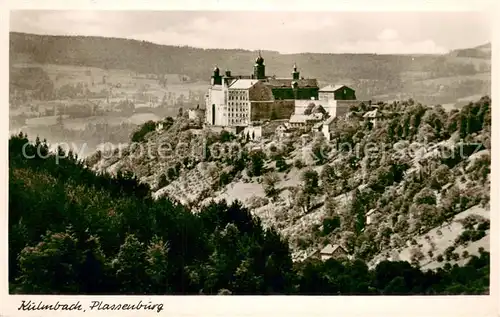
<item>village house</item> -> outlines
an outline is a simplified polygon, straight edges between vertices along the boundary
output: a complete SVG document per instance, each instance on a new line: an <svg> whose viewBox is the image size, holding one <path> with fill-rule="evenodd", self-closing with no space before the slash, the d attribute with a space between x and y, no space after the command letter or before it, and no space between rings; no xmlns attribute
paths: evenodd
<svg viewBox="0 0 500 317"><path fill-rule="evenodd" d="M196 108L194 108L188 109L188 116L189 120L195 120L193 121L199 120L203 120L205 111L204 109L200 109L199 105L198 104Z"/></svg>
<svg viewBox="0 0 500 317"><path fill-rule="evenodd" d="M348 252L342 246L335 244L329 244L323 248L319 253L320 258L323 262L329 259L335 259L348 258Z"/></svg>
<svg viewBox="0 0 500 317"><path fill-rule="evenodd" d="M326 121L319 122L314 125L312 129L312 131L316 133L320 133L324 136L327 141L331 141L331 137L335 124L335 117L330 117L325 120Z"/></svg>
<svg viewBox="0 0 500 317"><path fill-rule="evenodd" d="M160 132L162 131L164 127L163 122L158 122L156 125L156 129L155 127L156 132Z"/></svg>
<svg viewBox="0 0 500 317"><path fill-rule="evenodd" d="M279 139L281 140L282 139L291 137L292 133L292 131L289 127L289 122L281 124L275 129L275 136Z"/></svg>
<svg viewBox="0 0 500 317"><path fill-rule="evenodd" d="M319 123L315 123L312 128L312 131L315 133L320 133L321 131L321 127L322 129L323 122L317 122Z"/></svg>
<svg viewBox="0 0 500 317"><path fill-rule="evenodd" d="M255 141L260 140L262 137L262 126L258 125L249 125L251 126L246 126L241 133L241 135L247 139Z"/></svg>
<svg viewBox="0 0 500 317"><path fill-rule="evenodd" d="M363 116L364 120L372 123L374 128L378 125L377 124L379 121L384 119L384 116L382 112L377 108L374 108L376 109L366 112Z"/></svg>
<svg viewBox="0 0 500 317"><path fill-rule="evenodd" d="M376 213L376 209L372 209L368 211L365 216L366 216L366 225L369 225L375 223L376 221L377 214Z"/></svg>
<svg viewBox="0 0 500 317"><path fill-rule="evenodd" d="M306 114L293 114L290 118L289 123L291 128L295 128L304 129L311 128L317 123L323 120L324 116L323 114L319 113L313 113L308 115Z"/></svg>
<svg viewBox="0 0 500 317"><path fill-rule="evenodd" d="M441 187L443 188L441 188L442 194L440 195L446 195L448 193L449 189L453 187L454 183L448 183Z"/></svg>

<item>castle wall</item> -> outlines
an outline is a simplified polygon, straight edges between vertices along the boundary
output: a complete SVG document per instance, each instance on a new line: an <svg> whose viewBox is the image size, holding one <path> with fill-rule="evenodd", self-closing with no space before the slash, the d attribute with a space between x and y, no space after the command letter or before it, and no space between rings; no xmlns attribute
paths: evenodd
<svg viewBox="0 0 500 317"><path fill-rule="evenodd" d="M267 120L288 119L292 115L294 111L295 105L293 100L274 100L276 101L264 102L251 102L251 121Z"/></svg>
<svg viewBox="0 0 500 317"><path fill-rule="evenodd" d="M227 90L224 86L218 85L210 88L207 100L206 109L206 116L205 123L212 125L227 125L228 117L224 116L226 106L227 102Z"/></svg>
<svg viewBox="0 0 500 317"><path fill-rule="evenodd" d="M343 116L349 112L349 107L352 105L357 105L362 101L352 100L342 100L325 99L321 100L295 100L294 111L295 114L305 114L305 110L308 108L310 104L321 105L331 117Z"/></svg>

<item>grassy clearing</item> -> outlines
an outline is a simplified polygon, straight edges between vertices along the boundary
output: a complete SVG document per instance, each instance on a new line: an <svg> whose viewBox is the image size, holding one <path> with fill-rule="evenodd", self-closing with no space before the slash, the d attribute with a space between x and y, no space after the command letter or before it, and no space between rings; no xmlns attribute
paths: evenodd
<svg viewBox="0 0 500 317"><path fill-rule="evenodd" d="M446 261L439 262L436 257L443 255L446 249L454 244L455 239L464 231L462 224L459 221L471 215L477 215L490 220L490 210L477 206L471 208L458 214L447 224L437 227L422 235L415 237L416 245L411 246L408 240L407 247L398 250L394 250L397 254L396 258L391 251L387 250L376 257L370 262L370 267L375 267L377 263L392 255L393 260L400 259L398 260L411 262L412 250L417 249L421 251L424 256L419 262L420 267L427 269L434 269L445 266ZM477 241L469 243L467 246L457 246L454 252L460 254L460 259L449 261L452 266L455 263L462 265L468 261L462 257L463 251L467 251L469 255L479 255L478 248L482 247L488 252L490 248L490 233L488 231L485 237ZM433 256L429 257L429 251L432 251Z"/></svg>

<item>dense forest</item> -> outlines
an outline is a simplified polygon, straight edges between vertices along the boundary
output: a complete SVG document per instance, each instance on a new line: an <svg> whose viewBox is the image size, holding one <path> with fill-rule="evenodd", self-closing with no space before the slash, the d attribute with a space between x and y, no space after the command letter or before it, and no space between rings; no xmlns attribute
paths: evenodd
<svg viewBox="0 0 500 317"><path fill-rule="evenodd" d="M448 265L435 271L424 271L406 262L381 262L371 271L363 261L309 260L298 263L292 262L288 242L273 229L264 229L260 221L239 203L213 202L195 214L179 203L166 198L152 199L149 187L139 183L132 174L119 174L115 177L92 172L72 153L64 153L62 149L51 155L45 142L29 143L27 136L22 133L9 139L9 272L10 292L20 294L289 294L357 295L420 294L487 294L489 290L489 253L481 250L479 257L473 255L466 266Z"/></svg>

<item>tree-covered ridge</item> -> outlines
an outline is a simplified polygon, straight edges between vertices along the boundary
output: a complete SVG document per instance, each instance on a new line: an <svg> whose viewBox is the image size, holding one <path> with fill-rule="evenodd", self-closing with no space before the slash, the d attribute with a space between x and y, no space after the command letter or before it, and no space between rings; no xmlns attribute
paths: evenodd
<svg viewBox="0 0 500 317"><path fill-rule="evenodd" d="M390 103L362 104L352 107L348 117L334 120L332 139L330 142L312 132L306 137L300 133L283 140L268 135L262 143L254 142L243 137L239 139L227 132L198 134L188 129L189 123L177 117L164 131L144 134L143 144L167 144L174 149L183 142L191 144L187 148L196 150L162 159L139 158L127 154L109 159L101 167L124 163L119 170L132 172L154 188L156 197L169 196L195 208L208 199L222 197L221 193L235 186L250 184L258 197L237 198L267 225L274 227L289 241L294 260L303 259L329 243L343 244L354 257L369 261L388 252L412 246L415 260L435 262L445 255L444 250L427 250L415 242L416 237L440 226L450 224L456 216L473 207L484 207L485 213L489 213L491 149L491 99L487 96L460 109L448 112L439 106L427 106L411 100ZM383 118L375 124L364 118L367 113L376 110ZM488 229L482 229L473 235L476 240L489 235ZM375 225L367 225L366 215L372 211ZM98 157L92 157L88 163L95 167ZM205 147L205 156L191 155L200 152ZM230 151L233 146L240 150L237 154ZM305 153L311 154L308 162L304 161ZM220 147L211 148L216 142Z"/></svg>
<svg viewBox="0 0 500 317"><path fill-rule="evenodd" d="M256 219L238 205L215 204L210 206L200 215L194 215L179 204L166 199L154 201L149 195L139 194L137 188L144 188L127 175L114 180L105 175L95 175L72 158L62 159L56 165L54 156L44 159L27 159L19 154L27 140L22 136L10 139L10 241L11 281L22 292L42 293L46 292L133 293L197 293L202 289L207 293L214 293L223 288L229 288L234 291L245 292L244 286L233 287L231 273L239 266L242 275L247 267L262 273L263 279L260 283L264 285L274 285L264 278L276 279L276 290L271 286L270 291L283 292L285 286L273 272L265 273L273 264L291 270L291 262L287 245L271 230L263 230ZM218 267L234 250L235 242L241 249L222 267ZM42 156L47 150L47 146L40 144ZM243 265L240 259L245 254L248 262ZM36 150L30 145L25 152L32 153ZM46 276L45 269L55 276Z"/></svg>
<svg viewBox="0 0 500 317"><path fill-rule="evenodd" d="M477 59L476 64L465 58L447 55L388 55L366 54L318 54L314 53L284 54L268 51L263 53L266 60L266 73L280 77L289 76L296 62L302 75L307 78L316 78L321 81L341 80L346 81L356 89L356 95L361 99L367 99L373 96L387 94L393 98L400 93L418 95L419 99L428 98L428 102L454 102L457 98L489 93L489 82L475 76L479 74L487 74L492 70L487 56L481 55L482 59ZM144 41L125 39L83 36L61 36L39 35L10 32L10 52L11 62L28 61L43 64L73 65L106 69L122 69L144 74L156 74L159 78L166 74L182 74L193 80L208 81L214 64L230 70L236 75L250 75L257 52L235 49L202 49L198 48L160 45ZM427 83L427 79L439 79L439 85ZM449 79L454 77L459 78L458 82Z"/></svg>
<svg viewBox="0 0 500 317"><path fill-rule="evenodd" d="M31 145L23 134L9 139L9 280L11 293L54 294L309 294L483 294L488 292L489 254L482 251L480 257L473 257L466 267L446 267L435 272L423 272L405 262L382 262L372 271L362 261L340 262L333 260L323 262L312 260L297 264L292 263L288 243L273 229L263 229L259 220L240 204L212 203L197 213L192 213L182 205L165 198L153 200L148 187L140 184L130 175L96 175L84 166L70 152L66 159L60 149L57 157L48 153L48 145L41 141Z"/></svg>

